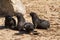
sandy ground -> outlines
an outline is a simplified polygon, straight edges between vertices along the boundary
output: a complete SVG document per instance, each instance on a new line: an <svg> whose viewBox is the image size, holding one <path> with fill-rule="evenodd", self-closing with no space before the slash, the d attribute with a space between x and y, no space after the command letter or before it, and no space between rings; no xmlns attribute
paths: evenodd
<svg viewBox="0 0 60 40"><path fill-rule="evenodd" d="M31 18L29 14L31 11L36 12L40 19L41 18L49 21L51 25L49 29L48 30L36 29L39 33L39 35L25 34L19 35L14 35L19 32L17 31L16 31L8 29L1 29L0 32L0 40L60 40L60 0L22 0L22 1L26 8L27 13L26 14L24 17L25 17L26 21L31 22L32 22ZM1 26L4 25L4 18L0 18L0 24Z"/></svg>

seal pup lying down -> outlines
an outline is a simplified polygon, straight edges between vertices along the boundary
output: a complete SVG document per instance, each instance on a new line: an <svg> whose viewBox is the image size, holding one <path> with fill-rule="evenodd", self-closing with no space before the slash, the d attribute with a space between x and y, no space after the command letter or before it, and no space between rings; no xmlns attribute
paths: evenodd
<svg viewBox="0 0 60 40"><path fill-rule="evenodd" d="M16 13L16 15L18 22L17 26L19 31L21 31L25 30L26 32L30 32L34 30L34 27L32 23L26 22L23 16L24 15L20 13Z"/></svg>
<svg viewBox="0 0 60 40"><path fill-rule="evenodd" d="M32 21L34 25L35 28L42 29L46 29L50 27L50 25L49 21L41 19L40 20L36 13L32 12L31 11L30 15L32 19Z"/></svg>
<svg viewBox="0 0 60 40"><path fill-rule="evenodd" d="M5 26L6 28L15 29L16 26L16 22L14 18L13 19L11 15L6 15L5 18Z"/></svg>

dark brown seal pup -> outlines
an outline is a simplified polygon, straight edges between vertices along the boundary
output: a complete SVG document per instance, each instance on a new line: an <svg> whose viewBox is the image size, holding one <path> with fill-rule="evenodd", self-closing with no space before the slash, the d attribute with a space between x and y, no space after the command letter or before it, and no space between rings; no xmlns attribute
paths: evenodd
<svg viewBox="0 0 60 40"><path fill-rule="evenodd" d="M11 15L6 15L5 18L5 27L8 28L15 29L16 25L16 22L14 18L13 19Z"/></svg>
<svg viewBox="0 0 60 40"><path fill-rule="evenodd" d="M50 27L50 25L49 21L41 19L40 20L36 13L32 12L31 11L30 15L32 19L33 25L34 23L35 28L42 29L46 29Z"/></svg>
<svg viewBox="0 0 60 40"><path fill-rule="evenodd" d="M25 21L24 16L23 18L23 14L19 13L16 13L16 15L18 22L17 26L19 30L19 31L26 30L24 31L29 32L34 29L33 26L33 24Z"/></svg>

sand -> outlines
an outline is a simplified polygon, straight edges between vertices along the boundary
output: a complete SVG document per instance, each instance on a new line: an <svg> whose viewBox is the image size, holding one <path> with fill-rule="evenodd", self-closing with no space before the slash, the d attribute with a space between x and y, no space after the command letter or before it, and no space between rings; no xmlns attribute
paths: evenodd
<svg viewBox="0 0 60 40"><path fill-rule="evenodd" d="M26 20L26 21L31 22L32 22L31 18L29 14L32 10L34 12L40 17L38 18L44 19L49 21L50 23L51 24L49 29L48 30L36 29L38 33L39 31L39 35L27 34L15 35L15 34L19 32L17 31L16 31L9 29L1 29L0 32L0 40L60 40L60 0L22 0L23 4L25 5L26 9L27 12L24 16ZM0 24L1 26L4 25L4 18L0 18Z"/></svg>

